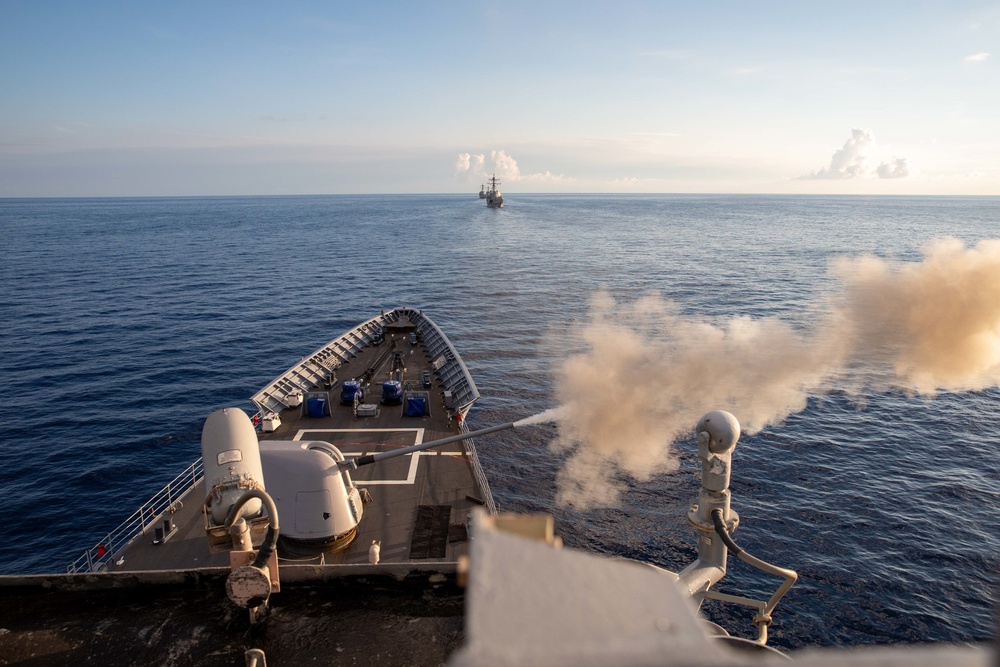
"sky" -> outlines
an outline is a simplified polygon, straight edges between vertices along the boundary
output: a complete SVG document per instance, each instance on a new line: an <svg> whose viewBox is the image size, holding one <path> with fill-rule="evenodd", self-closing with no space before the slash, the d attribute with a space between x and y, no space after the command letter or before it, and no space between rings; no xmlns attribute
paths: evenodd
<svg viewBox="0 0 1000 667"><path fill-rule="evenodd" d="M0 0L0 197L153 196L410 193L474 193L494 173L506 195L519 192L730 193L1000 195L1000 2L628 2L303 2L91 2Z"/></svg>

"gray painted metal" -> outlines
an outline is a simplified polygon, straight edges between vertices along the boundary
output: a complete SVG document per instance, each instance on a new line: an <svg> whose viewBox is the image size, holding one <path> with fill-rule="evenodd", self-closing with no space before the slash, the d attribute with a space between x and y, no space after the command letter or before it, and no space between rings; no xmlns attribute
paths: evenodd
<svg viewBox="0 0 1000 667"><path fill-rule="evenodd" d="M392 450L461 433L462 444L441 447L435 452L414 452L367 468L355 480L370 507L372 519L360 525L355 545L324 562L347 566L367 561L367 549L373 539L382 541L382 565L407 560L413 512L418 504L451 505L451 526L457 529L449 536L446 557L436 562L436 568L461 556L467 550L461 527L472 507L483 504L492 515L496 509L472 436L463 417L480 395L465 365L444 332L419 310L400 308L371 319L310 354L267 385L252 398L262 412L280 413L281 425L273 432L258 432L260 440L323 440L358 455ZM201 459L126 522L70 565L69 572L195 568L225 564L225 554L216 553L206 542L203 509L206 493L202 480ZM426 390L432 402L430 414L417 418L401 417L399 406L379 406L374 417L355 417L350 407L335 405L321 418L308 417L302 396L320 390L339 367L345 375L358 376L377 365L380 353L399 344L399 334L415 330L419 333L418 345L403 344L409 377L421 387L423 371L433 373L433 388ZM145 535L173 509L177 529L168 540L155 544ZM386 331L384 347L372 345L380 331ZM371 380L380 381L382 371L377 370ZM254 544L260 543L261 534L254 533ZM185 493L183 505L175 501Z"/></svg>

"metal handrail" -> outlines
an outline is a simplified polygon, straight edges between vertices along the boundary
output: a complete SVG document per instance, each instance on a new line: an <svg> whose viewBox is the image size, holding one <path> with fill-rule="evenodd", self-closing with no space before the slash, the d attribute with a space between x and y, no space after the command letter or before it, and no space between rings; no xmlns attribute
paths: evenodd
<svg viewBox="0 0 1000 667"><path fill-rule="evenodd" d="M465 441L464 445L472 465L473 475L477 482L485 497L484 501L490 515L497 515L498 510L493 497L489 483L484 470L481 465L475 444L474 439L471 438ZM462 429L465 433L469 430L464 420L462 421Z"/></svg>
<svg viewBox="0 0 1000 667"><path fill-rule="evenodd" d="M94 572L107 569L107 564L139 535L145 533L148 528L153 525L158 517L170 509L181 497L203 479L203 462L200 457L164 487L120 525L105 536L67 567L67 573Z"/></svg>

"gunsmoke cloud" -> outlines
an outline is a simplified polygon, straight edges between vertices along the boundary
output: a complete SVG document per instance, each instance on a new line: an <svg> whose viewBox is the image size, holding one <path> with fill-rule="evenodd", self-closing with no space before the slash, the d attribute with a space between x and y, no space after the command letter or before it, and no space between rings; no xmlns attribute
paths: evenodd
<svg viewBox="0 0 1000 667"><path fill-rule="evenodd" d="M830 269L844 285L841 294L820 308L812 330L801 331L778 319L738 317L719 321L683 315L675 304L652 294L629 305L617 303L605 293L593 296L589 320L578 329L584 351L566 359L556 371L558 435L552 447L569 455L557 478L557 502L586 508L616 504L620 492L614 481L623 473L642 481L677 467L671 443L688 433L701 415L712 409L727 409L738 418L745 432L754 433L805 408L807 396L834 388L883 390L893 386L919 394L982 389L1000 384L1000 240L983 241L972 249L953 239L928 243L920 263L895 263L869 256L835 261Z"/></svg>

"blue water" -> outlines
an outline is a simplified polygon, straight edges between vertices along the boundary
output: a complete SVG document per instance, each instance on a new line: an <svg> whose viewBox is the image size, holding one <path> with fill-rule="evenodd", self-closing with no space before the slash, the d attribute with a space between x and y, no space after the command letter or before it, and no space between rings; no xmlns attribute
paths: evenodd
<svg viewBox="0 0 1000 667"><path fill-rule="evenodd" d="M0 573L57 573L198 456L201 422L215 408L239 404L299 358L385 306L424 307L463 354L483 396L470 418L479 427L529 416L554 405L552 371L562 347L558 339L585 317L592 293L604 289L623 303L656 291L692 315L774 317L803 324L817 300L838 288L826 270L831 257L864 253L917 261L922 242L947 235L972 243L1000 235L1000 198L745 197L508 195L504 210L488 210L477 197L441 196L0 200L0 406L0 489L4 496ZM937 641L981 641L992 637L1000 543L1000 390L924 398L894 393L814 395L805 411L740 442L734 458L733 504L743 519L735 538L750 553L798 571L801 579L777 609L770 643L781 646ZM502 510L550 512L567 546L646 560L676 570L693 560L695 540L684 515L697 494L699 467L692 447L683 445L681 470L630 486L621 508L584 511L555 506L554 478L562 459L547 448L553 426L500 433L480 440L480 454ZM734 560L722 591L768 596L778 582ZM707 614L744 637L752 632L749 611L709 604Z"/></svg>

